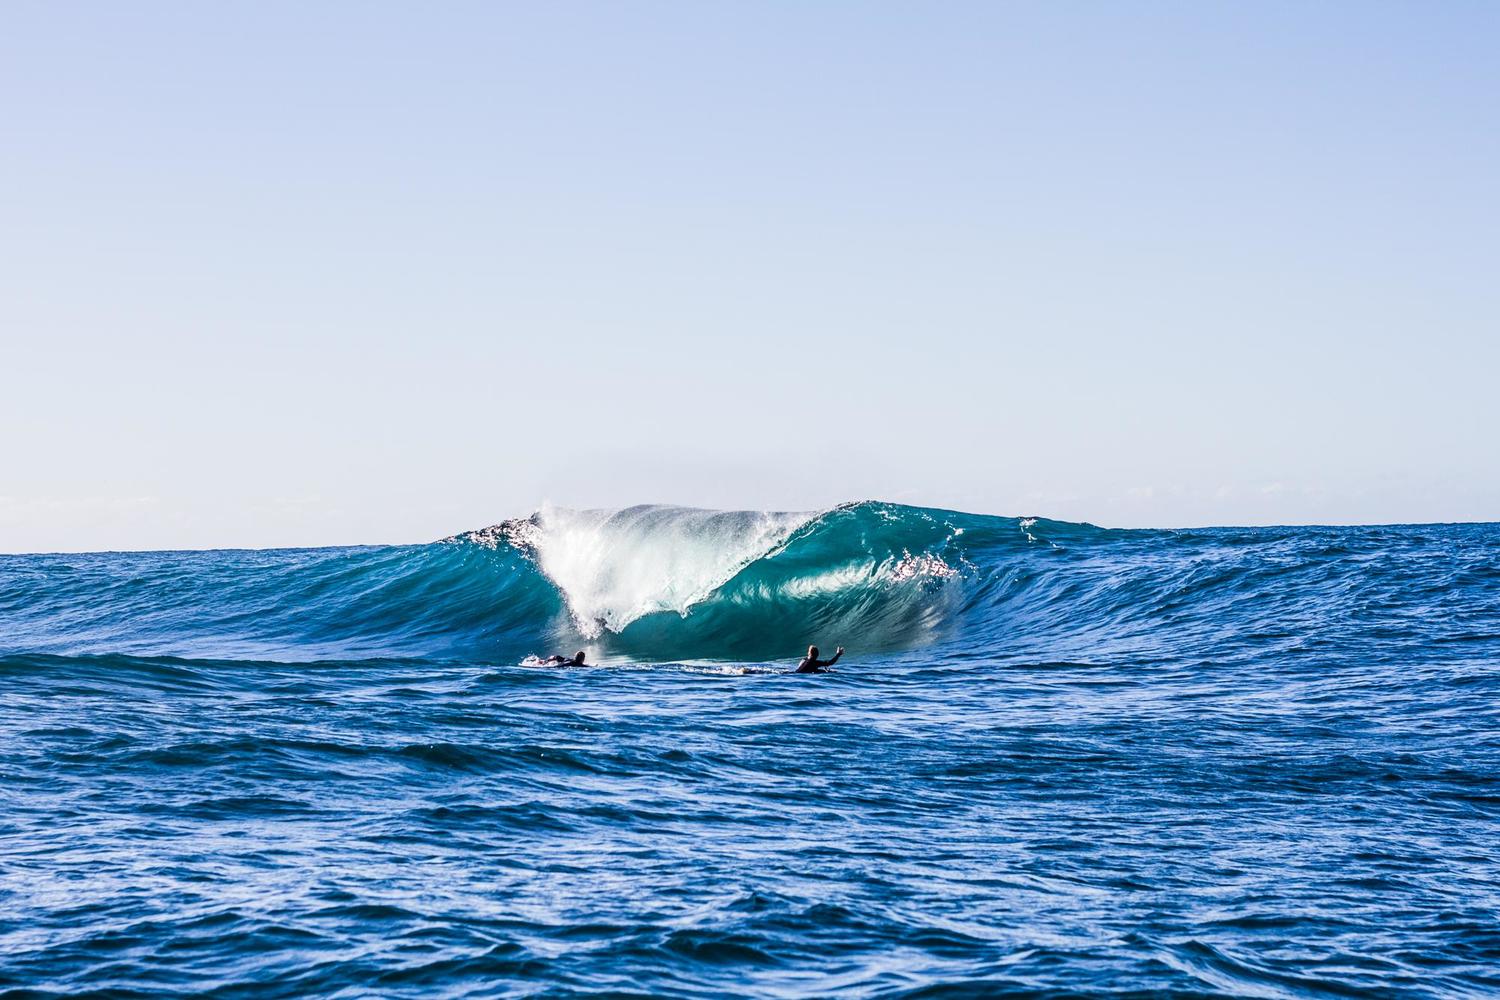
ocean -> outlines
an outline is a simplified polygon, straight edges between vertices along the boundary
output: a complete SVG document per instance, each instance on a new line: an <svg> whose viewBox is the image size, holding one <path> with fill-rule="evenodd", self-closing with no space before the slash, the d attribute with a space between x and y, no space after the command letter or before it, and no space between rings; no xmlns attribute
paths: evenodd
<svg viewBox="0 0 1500 1000"><path fill-rule="evenodd" d="M0 997L138 997L1495 997L1500 989L1500 524L1130 530L861 502L817 513L712 512L654 505L605 512L553 509L424 545L0 556ZM791 673L807 645L848 650L829 674ZM585 650L584 668L529 667L536 656Z"/></svg>

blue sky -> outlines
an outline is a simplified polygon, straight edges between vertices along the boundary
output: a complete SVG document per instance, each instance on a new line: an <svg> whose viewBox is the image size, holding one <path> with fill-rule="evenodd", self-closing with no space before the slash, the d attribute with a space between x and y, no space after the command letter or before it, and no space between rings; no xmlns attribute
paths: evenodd
<svg viewBox="0 0 1500 1000"><path fill-rule="evenodd" d="M584 507L650 502L805 510L860 497L1125 525L1406 521L1499 518L1500 333L1500 6L1460 3L1280 4L130 4L9 3L0 45L0 322L5 344L0 550L420 541L554 503Z"/></svg>

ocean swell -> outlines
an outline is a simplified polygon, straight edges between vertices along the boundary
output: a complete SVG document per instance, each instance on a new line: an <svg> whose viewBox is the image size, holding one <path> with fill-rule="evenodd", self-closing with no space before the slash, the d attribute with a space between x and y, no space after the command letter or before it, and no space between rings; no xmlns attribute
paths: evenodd
<svg viewBox="0 0 1500 1000"><path fill-rule="evenodd" d="M1341 636L1380 629L1397 641L1403 634L1386 597L1396 585L1441 595L1461 591L1484 573L1457 544L1461 530L1443 526L1302 529L1120 530L1034 518L996 517L864 501L813 514L639 506L611 512L553 508L425 545L254 551L107 553L0 557L0 652L64 655L114 654L280 662L385 658L461 659L516 663L529 654L586 648L591 660L788 660L809 643L872 654L933 647L936 654L1037 655L1058 658L1184 654L1220 657L1247 635L1303 653L1327 652ZM1402 558L1399 580L1387 564Z"/></svg>

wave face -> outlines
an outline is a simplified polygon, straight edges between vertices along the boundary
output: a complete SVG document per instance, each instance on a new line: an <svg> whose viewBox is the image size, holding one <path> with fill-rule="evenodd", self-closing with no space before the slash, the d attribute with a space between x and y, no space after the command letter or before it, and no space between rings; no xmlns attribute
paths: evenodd
<svg viewBox="0 0 1500 1000"><path fill-rule="evenodd" d="M770 555L813 516L808 514L743 511L715 511L645 504L618 511L547 509L526 520L505 523L488 530L489 537L502 537L526 555L559 590L581 635L596 639L606 632L619 633L644 616L662 613L687 614L745 567Z"/></svg>
<svg viewBox="0 0 1500 1000"><path fill-rule="evenodd" d="M711 512L661 506L539 513L422 546L0 557L0 997L702 996L1473 997L1500 995L1500 857L1500 524L1141 531L860 502L817 513ZM835 671L816 678L789 673L805 644L849 648ZM600 668L526 667L527 657L585 645Z"/></svg>
<svg viewBox="0 0 1500 1000"><path fill-rule="evenodd" d="M556 591L540 583L532 566L515 551L436 544L432 545L285 550L63 554L6 558L5 588L0 593L0 649L68 655L117 653L223 659L302 661L335 658L457 656L497 652L541 641L562 607Z"/></svg>
<svg viewBox="0 0 1500 1000"><path fill-rule="evenodd" d="M1121 652L1211 650L1217 637L1306 631L1306 642L1327 641L1318 621L1352 629L1374 622L1385 587L1426 585L1438 593L1454 585L1445 561L1402 563L1400 582L1381 571L1396 553L1431 545L1445 552L1472 527L1120 530L1035 518L1006 518L864 501L817 513L714 511L651 505L606 512L553 508L425 545L285 550L6 556L0 564L0 650L67 655L118 654L289 661L341 658L485 658L511 663L540 649L587 647L593 658L739 660L792 659L809 643L876 653L960 645L991 653L1043 649L1080 656Z"/></svg>
<svg viewBox="0 0 1500 1000"><path fill-rule="evenodd" d="M718 658L782 657L808 644L804 636L856 636L865 649L890 650L919 645L956 621L967 579L977 576L965 553L980 535L963 536L986 520L1020 538L1016 522L873 503L847 505L822 514L741 511L720 512L661 506L638 506L619 511L544 510L531 517L460 536L450 541L516 552L533 564L566 606L572 633L602 650L640 656Z"/></svg>
<svg viewBox="0 0 1500 1000"><path fill-rule="evenodd" d="M1032 547L1056 544L1038 540L1036 523L875 503L858 503L819 513L716 511L645 505L612 512L554 508L426 545L295 550L89 554L18 557L10 561L0 612L7 617L0 648L63 655L116 654L297 661L346 657L519 657L543 647L585 645L597 656L739 660L790 656L813 641L885 652L922 646L951 633ZM1059 537L1099 532L1084 526L1055 525Z"/></svg>

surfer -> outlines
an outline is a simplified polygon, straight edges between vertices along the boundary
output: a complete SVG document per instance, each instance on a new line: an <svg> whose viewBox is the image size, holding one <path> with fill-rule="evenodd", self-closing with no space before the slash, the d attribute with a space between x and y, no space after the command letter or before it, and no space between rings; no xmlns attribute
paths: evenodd
<svg viewBox="0 0 1500 1000"><path fill-rule="evenodd" d="M836 663L845 650L842 646L838 646L833 657L826 660L819 660L818 655L819 651L816 646L809 646L806 657L800 662L795 672L800 673L813 673L826 672L826 669Z"/></svg>
<svg viewBox="0 0 1500 1000"><path fill-rule="evenodd" d="M540 661L540 665L553 666L569 666L580 667L585 665L585 651L579 649L571 658L556 654Z"/></svg>

